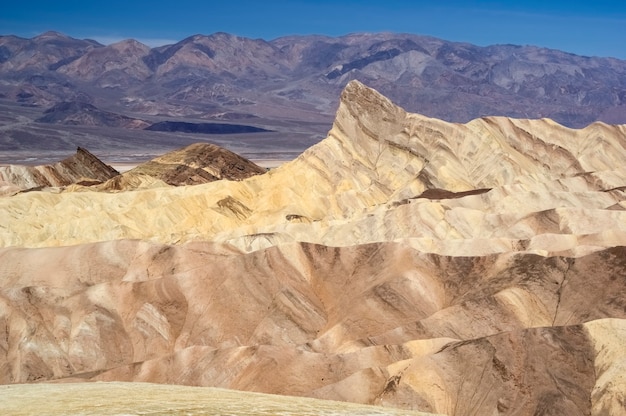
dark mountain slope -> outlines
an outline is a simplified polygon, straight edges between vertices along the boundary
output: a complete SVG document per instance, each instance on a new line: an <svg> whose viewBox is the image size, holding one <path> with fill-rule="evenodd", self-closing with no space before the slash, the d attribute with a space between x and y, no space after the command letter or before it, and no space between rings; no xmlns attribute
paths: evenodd
<svg viewBox="0 0 626 416"><path fill-rule="evenodd" d="M144 121L105 111L99 109L93 105L88 103L72 101L74 102L62 102L57 104L45 111L43 116L35 121L42 123L48 123L74 125L103 126L113 127L144 128L150 124Z"/></svg>

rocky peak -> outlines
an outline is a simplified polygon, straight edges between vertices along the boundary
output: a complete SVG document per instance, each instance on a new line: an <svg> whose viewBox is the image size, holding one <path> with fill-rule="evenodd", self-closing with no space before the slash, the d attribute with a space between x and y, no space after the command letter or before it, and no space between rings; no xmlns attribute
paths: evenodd
<svg viewBox="0 0 626 416"><path fill-rule="evenodd" d="M145 55L150 51L150 47L136 40L132 39L127 39L112 44L107 46L110 48L126 54L131 54L138 59Z"/></svg>
<svg viewBox="0 0 626 416"><path fill-rule="evenodd" d="M22 166L16 165L0 166L0 181L13 185L15 189L20 190L48 187L59 187L79 183L90 185L97 184L110 179L119 174L116 170L103 162L87 150L79 146L75 154L55 164L35 166Z"/></svg>
<svg viewBox="0 0 626 416"><path fill-rule="evenodd" d="M239 181L257 175L265 173L265 169L242 157L226 149L210 143L196 143L180 149L170 152L138 166L113 179L102 186L102 190L128 190L152 184L152 180L157 180L173 186L196 185L221 180ZM145 177L153 178L147 181Z"/></svg>
<svg viewBox="0 0 626 416"><path fill-rule="evenodd" d="M53 31L47 31L39 35L34 37L33 40L38 41L48 40L61 39L65 40L68 39L72 39L66 35L59 32Z"/></svg>

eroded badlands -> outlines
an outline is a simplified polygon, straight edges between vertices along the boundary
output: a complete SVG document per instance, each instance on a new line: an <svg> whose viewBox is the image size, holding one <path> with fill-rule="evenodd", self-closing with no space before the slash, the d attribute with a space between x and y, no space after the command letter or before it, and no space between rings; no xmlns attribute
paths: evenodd
<svg viewBox="0 0 626 416"><path fill-rule="evenodd" d="M175 187L162 182L126 190L73 185L50 192L28 192L0 198L0 322L1 382L6 384L39 381L137 381L204 386L347 401L452 415L479 414L620 414L626 399L626 201L626 127L597 123L581 130L570 130L549 120L480 119L457 125L408 113L357 81L344 89L336 119L328 137L288 164L249 179Z"/></svg>

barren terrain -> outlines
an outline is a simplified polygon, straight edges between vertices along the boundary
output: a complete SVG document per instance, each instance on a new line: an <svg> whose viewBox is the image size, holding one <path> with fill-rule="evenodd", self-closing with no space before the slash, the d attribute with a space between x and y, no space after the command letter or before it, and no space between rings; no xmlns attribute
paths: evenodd
<svg viewBox="0 0 626 416"><path fill-rule="evenodd" d="M577 131L547 119L536 120L488 117L457 124L407 112L377 92L354 80L343 90L336 117L327 137L280 167L245 179L181 186L160 182L146 187L110 188L77 184L0 197L0 322L6 333L0 340L0 382L7 384L40 382L127 381L210 387L335 400L441 414L543 414L596 415L624 413L626 385L626 210L626 126L595 123Z"/></svg>
<svg viewBox="0 0 626 416"><path fill-rule="evenodd" d="M0 393L3 399L0 403L0 412L14 416L28 416L41 413L44 408L46 414L63 415L88 415L157 414L194 416L195 415L272 416L276 415L313 416L358 415L426 415L420 412L405 411L398 409L386 409L349 403L242 392L222 389L159 385L144 383L94 383L92 384L39 384L0 386Z"/></svg>

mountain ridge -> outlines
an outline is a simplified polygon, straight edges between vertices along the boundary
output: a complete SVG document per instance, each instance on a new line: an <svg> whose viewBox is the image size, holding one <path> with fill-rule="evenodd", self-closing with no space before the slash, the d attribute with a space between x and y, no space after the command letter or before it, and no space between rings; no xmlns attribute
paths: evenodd
<svg viewBox="0 0 626 416"><path fill-rule="evenodd" d="M352 34L339 37L307 36L278 38L270 41L218 33L210 35L192 35L175 44L152 48L129 41L105 46L89 40L82 41L66 37L50 37L23 39L6 36L0 37L0 77L9 82L0 92L9 98L19 88L41 88L43 80L49 85L43 93L52 94L56 100L68 100L68 94L85 94L96 100L105 100L108 105L140 112L141 108L123 104L138 99L159 101L164 110L182 99L199 107L210 104L228 111L243 112L256 116L282 118L291 114L302 121L310 118L312 109L328 118L333 113L337 95L350 79L357 79L377 89L410 111L454 122L465 122L481 116L499 115L520 118L550 118L572 127L581 127L597 120L603 120L612 124L626 123L626 75L626 62L613 58L583 57L560 51L531 46L493 45L484 47L409 34ZM35 105L44 102L35 95L23 101ZM38 61L30 62L33 50Z"/></svg>
<svg viewBox="0 0 626 416"><path fill-rule="evenodd" d="M120 174L114 168L104 163L86 149L78 147L75 154L51 165L31 166L16 165L0 166L0 183L2 187L0 191L0 197L4 194L10 194L27 190L39 189L49 187L60 187L76 183L91 184L104 182Z"/></svg>

